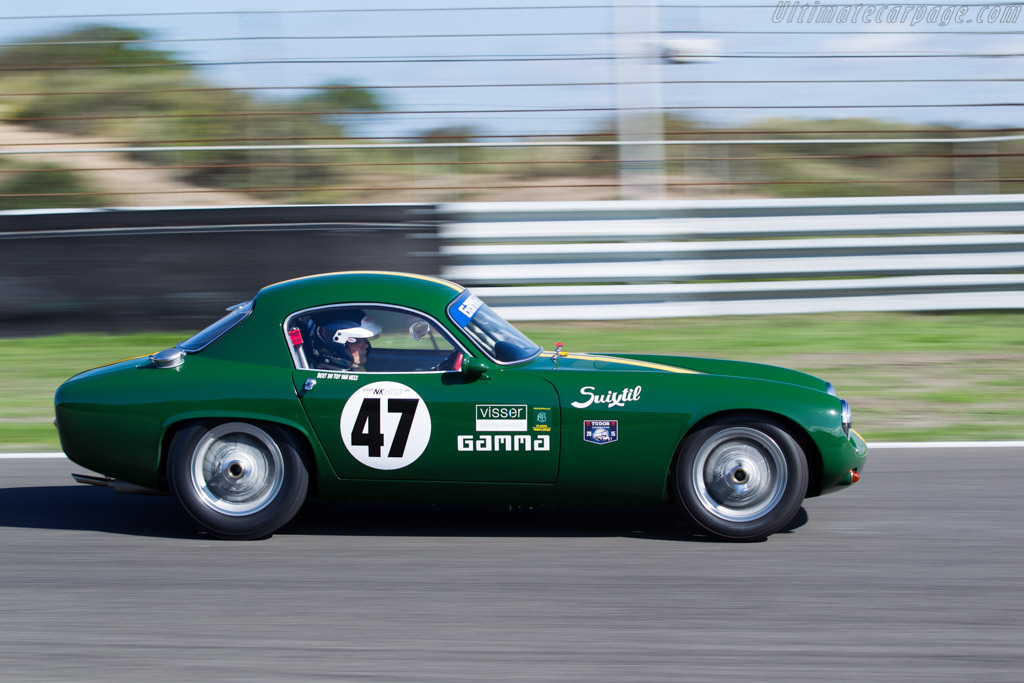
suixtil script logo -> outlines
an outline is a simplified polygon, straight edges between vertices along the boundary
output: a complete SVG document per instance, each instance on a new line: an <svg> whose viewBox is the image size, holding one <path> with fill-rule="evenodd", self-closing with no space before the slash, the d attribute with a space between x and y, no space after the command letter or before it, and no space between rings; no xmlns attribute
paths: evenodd
<svg viewBox="0 0 1024 683"><path fill-rule="evenodd" d="M605 404L608 408L623 406L627 403L639 400L642 390L642 386L638 385L633 388L626 388L617 392L608 392L601 394L594 394L595 387L591 386L585 386L580 389L581 397L581 401L577 401L570 403L573 407L581 409L586 408L594 404Z"/></svg>

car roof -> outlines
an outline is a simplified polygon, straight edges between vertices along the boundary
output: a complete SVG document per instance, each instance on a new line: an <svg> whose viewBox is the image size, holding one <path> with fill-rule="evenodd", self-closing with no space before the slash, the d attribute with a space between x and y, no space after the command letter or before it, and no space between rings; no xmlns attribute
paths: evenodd
<svg viewBox="0 0 1024 683"><path fill-rule="evenodd" d="M282 317L298 310L337 303L380 303L410 306L440 317L444 315L444 309L453 298L464 290L463 286L435 277L415 274L383 271L346 271L301 277L277 283L261 289L254 300L255 308Z"/></svg>
<svg viewBox="0 0 1024 683"><path fill-rule="evenodd" d="M234 361L263 364L290 364L286 343L281 331L284 320L294 312L335 304L388 304L414 308L444 322L448 304L465 290L462 286L432 276L383 271L348 271L307 276L281 282L262 288L254 298L252 310L248 317L209 345L203 353L209 357L228 358Z"/></svg>

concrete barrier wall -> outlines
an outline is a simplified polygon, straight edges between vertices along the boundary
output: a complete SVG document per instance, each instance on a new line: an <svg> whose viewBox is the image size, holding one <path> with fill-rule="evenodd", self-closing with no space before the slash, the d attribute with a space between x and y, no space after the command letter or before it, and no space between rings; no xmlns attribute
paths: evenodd
<svg viewBox="0 0 1024 683"><path fill-rule="evenodd" d="M250 298L263 286L286 279L322 272L356 269L376 269L434 273L440 272L433 207L416 205L349 206L345 205L224 208L27 212L0 212L0 333L5 336L70 331L195 330L217 319L225 307Z"/></svg>

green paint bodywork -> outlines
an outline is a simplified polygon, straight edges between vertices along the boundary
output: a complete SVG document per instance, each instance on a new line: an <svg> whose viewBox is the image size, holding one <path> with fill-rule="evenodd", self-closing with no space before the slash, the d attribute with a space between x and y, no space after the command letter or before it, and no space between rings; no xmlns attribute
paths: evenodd
<svg viewBox="0 0 1024 683"><path fill-rule="evenodd" d="M504 366L489 359L449 317L446 308L463 288L440 280L392 273L340 273L296 279L264 288L256 296L249 316L201 351L189 354L178 368L158 368L146 357L126 360L80 374L63 383L55 397L58 430L65 453L78 464L105 475L150 488L167 490L165 470L168 446L175 430L192 421L205 418L274 422L290 428L308 444L316 496L332 500L608 504L658 504L670 498L670 471L685 436L703 423L725 413L764 413L784 422L805 449L810 465L809 497L847 486L851 468L863 472L867 446L853 430L848 437L841 427L839 398L827 393L825 381L792 370L735 361L629 354L592 356L571 351L555 361L549 351L531 360ZM485 375L456 372L400 373L358 373L356 380L321 379L310 392L301 387L319 372L295 367L282 326L293 312L321 306L348 303L402 306L423 313L444 327L470 357L488 365ZM396 470L376 470L359 463L342 444L339 420L346 399L362 385L389 380L413 387L428 407L432 425L427 448L414 463ZM476 405L526 405L531 436L548 436L548 450L466 451L457 447L483 435L475 431ZM618 439L608 444L584 441L583 420L617 420ZM585 387L598 396L641 388L637 398L614 407L596 402L583 409L571 405L586 398ZM547 410L540 426L535 415Z"/></svg>

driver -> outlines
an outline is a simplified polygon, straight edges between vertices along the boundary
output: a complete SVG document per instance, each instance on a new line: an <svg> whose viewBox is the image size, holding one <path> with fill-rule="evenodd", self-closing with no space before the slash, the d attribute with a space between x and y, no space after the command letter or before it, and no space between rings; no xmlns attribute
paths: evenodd
<svg viewBox="0 0 1024 683"><path fill-rule="evenodd" d="M365 371L366 360L371 349L370 340L379 336L382 330L381 326L371 318L361 309L340 309L333 313L331 321L318 328L317 335L321 343L314 352L317 368L336 369L354 371Z"/></svg>

